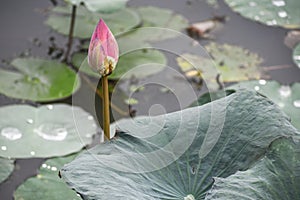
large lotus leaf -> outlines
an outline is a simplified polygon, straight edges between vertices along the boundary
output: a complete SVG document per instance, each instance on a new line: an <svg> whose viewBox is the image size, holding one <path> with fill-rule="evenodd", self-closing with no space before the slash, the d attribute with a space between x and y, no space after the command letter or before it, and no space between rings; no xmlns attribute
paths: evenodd
<svg viewBox="0 0 300 200"><path fill-rule="evenodd" d="M188 20L181 15L175 14L172 10L155 7L148 6L146 7L141 7L137 8L137 10L141 16L143 22L142 27L132 31L132 32L122 36L129 40L135 43L142 43L155 41L159 41L176 37L181 34L177 33L188 26ZM170 29L173 30L174 31L170 31ZM153 27L155 28L148 28Z"/></svg>
<svg viewBox="0 0 300 200"><path fill-rule="evenodd" d="M220 73L220 79L224 82L233 82L246 80L253 79L258 79L261 77L261 73L259 67L262 61L262 60L258 55L240 47L226 44L220 45L215 43L211 43L205 47L206 49L211 56L211 59L206 58L195 55L189 54L184 54L180 57L177 58L178 65L180 66L181 70L187 74L191 71L197 70L200 73L195 73L195 75L204 78L209 88L216 88L217 81L217 77Z"/></svg>
<svg viewBox="0 0 300 200"><path fill-rule="evenodd" d="M13 98L24 99L43 102L56 100L68 97L78 89L80 85L80 80L74 71L70 69L67 65L54 61L40 59L34 58L18 58L14 60L10 63L14 66L17 71L0 70L0 93Z"/></svg>
<svg viewBox="0 0 300 200"><path fill-rule="evenodd" d="M13 172L14 168L14 160L3 158L0 157L0 167L1 165L0 172L0 183L6 180L10 175Z"/></svg>
<svg viewBox="0 0 300 200"><path fill-rule="evenodd" d="M61 171L62 176L66 182L86 199L142 199L146 200L163 199L182 199L186 200L203 199L213 183L213 177L227 177L235 173L239 170L246 170L262 157L270 144L276 138L298 134L296 130L289 122L286 116L269 100L254 92L242 91L203 106L190 108L185 110L155 117L143 117L137 118L133 121L129 119L117 124L117 134L112 140L94 147L87 153L82 154L69 164L65 165Z"/></svg>
<svg viewBox="0 0 300 200"><path fill-rule="evenodd" d="M231 89L236 89L245 88L255 90L262 94L266 96L274 102L291 118L291 122L294 126L300 130L300 83L294 83L294 84L290 86L286 85L282 85L279 83L275 81L269 81L261 80L259 81L251 81L241 82L235 85L228 87Z"/></svg>
<svg viewBox="0 0 300 200"><path fill-rule="evenodd" d="M190 105L190 107L199 106L209 103L213 101L230 95L234 93L236 91L234 90L218 90L220 91L208 92L203 94L194 102Z"/></svg>
<svg viewBox="0 0 300 200"><path fill-rule="evenodd" d="M134 10L130 9L122 9L117 12L109 13L97 13L89 11L81 6L77 8L77 13L75 23L74 34L73 32L74 37L83 38L83 39L90 38L100 18L104 19L107 24L114 35L117 35L130 30L138 26L142 22L139 16ZM56 31L62 34L67 35L69 34L69 29L71 17L71 8L67 7L57 7L52 9L49 18L47 19L46 24Z"/></svg>
<svg viewBox="0 0 300 200"><path fill-rule="evenodd" d="M295 48L293 52L293 59L295 63L299 68L300 66L300 42Z"/></svg>
<svg viewBox="0 0 300 200"><path fill-rule="evenodd" d="M145 49L142 50L138 50L130 52L121 56L120 57L116 68L112 74L108 77L109 79L130 78L133 76L140 78L155 74L161 71L165 68L167 61L163 53L157 50ZM88 54L82 53L75 53L72 58L72 62L75 67L80 69L83 72L91 76L100 77L100 75L94 72L89 66L86 58Z"/></svg>
<svg viewBox="0 0 300 200"><path fill-rule="evenodd" d="M226 178L215 178L215 182L211 190L205 200L225 200L232 199L247 200L252 199L275 200L295 200L300 198L299 187L300 189L300 143L298 142L286 139L279 139L272 144L265 158L260 161L252 168L243 172L238 172L235 174Z"/></svg>
<svg viewBox="0 0 300 200"><path fill-rule="evenodd" d="M21 185L17 189L14 193L15 200L77 200L81 199L76 193L75 191L69 189L65 182L59 178L58 173L62 166L67 163L73 160L77 155L72 155L64 157L60 157L47 160L40 168L38 174L34 177L32 177L27 180Z"/></svg>
<svg viewBox="0 0 300 200"><path fill-rule="evenodd" d="M293 29L300 28L300 0L250 0L252 1L246 0L225 0L226 3L235 11L239 13L243 16L252 20L260 22L270 26L281 26L287 28Z"/></svg>
<svg viewBox="0 0 300 200"><path fill-rule="evenodd" d="M125 8L125 6L128 1L129 0L104 0L98 1L100 0L65 0L68 2L74 5L79 6L82 2L90 11L97 12L114 12L119 10L120 9Z"/></svg>
<svg viewBox="0 0 300 200"><path fill-rule="evenodd" d="M7 106L0 108L0 132L1 130L0 141L1 147L0 156L5 157L17 158L40 157L49 157L65 155L79 151L83 147L92 142L92 136L96 134L97 130L97 127L93 118L90 114L78 107L74 107L64 104L55 104L53 105L45 105L38 108L26 105L17 105Z"/></svg>

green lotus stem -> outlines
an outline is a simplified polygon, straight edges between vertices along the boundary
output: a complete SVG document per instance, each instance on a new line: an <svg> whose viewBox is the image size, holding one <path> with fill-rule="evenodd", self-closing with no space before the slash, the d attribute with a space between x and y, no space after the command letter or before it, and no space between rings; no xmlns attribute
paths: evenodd
<svg viewBox="0 0 300 200"><path fill-rule="evenodd" d="M103 104L103 124L104 136L104 140L109 140L110 138L110 107L108 83L108 79L107 76L103 76L101 80L102 80Z"/></svg>
<svg viewBox="0 0 300 200"><path fill-rule="evenodd" d="M108 83L108 76L112 73L115 68L118 61L119 55L119 50L117 42L111 31L102 19L100 19L92 35L88 51L88 61L89 65L93 70L98 72L101 75L103 100L103 123L104 139L109 141L110 137L110 105Z"/></svg>
<svg viewBox="0 0 300 200"><path fill-rule="evenodd" d="M68 41L67 50L64 58L63 61L67 62L72 46L73 41L74 25L75 27L76 11L77 7L78 6L74 5L72 7L72 12L70 26L68 38Z"/></svg>

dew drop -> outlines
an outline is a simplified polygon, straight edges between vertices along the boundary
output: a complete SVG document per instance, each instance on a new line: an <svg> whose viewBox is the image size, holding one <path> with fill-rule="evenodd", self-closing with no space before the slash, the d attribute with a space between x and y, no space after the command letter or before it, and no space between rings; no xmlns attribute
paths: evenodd
<svg viewBox="0 0 300 200"><path fill-rule="evenodd" d="M259 91L260 89L260 87L258 86L256 86L254 87L255 91Z"/></svg>
<svg viewBox="0 0 300 200"><path fill-rule="evenodd" d="M55 167L51 167L52 172L53 171L57 171L57 168Z"/></svg>
<svg viewBox="0 0 300 200"><path fill-rule="evenodd" d="M249 6L254 7L257 5L256 2L249 2Z"/></svg>
<svg viewBox="0 0 300 200"><path fill-rule="evenodd" d="M32 151L29 153L33 156L36 154L34 153L36 152Z"/></svg>
<svg viewBox="0 0 300 200"><path fill-rule="evenodd" d="M259 20L261 18L259 16L255 16L254 18L255 20Z"/></svg>
<svg viewBox="0 0 300 200"><path fill-rule="evenodd" d="M295 55L294 58L294 60L299 61L300 61L300 55Z"/></svg>
<svg viewBox="0 0 300 200"><path fill-rule="evenodd" d="M195 200L195 197L191 194L187 195L185 198L184 196L184 200Z"/></svg>
<svg viewBox="0 0 300 200"><path fill-rule="evenodd" d="M47 109L50 110L52 110L53 109L53 105L47 105Z"/></svg>
<svg viewBox="0 0 300 200"><path fill-rule="evenodd" d="M278 103L278 106L281 108L285 107L285 104L283 103Z"/></svg>
<svg viewBox="0 0 300 200"><path fill-rule="evenodd" d="M92 116L88 116L88 120L93 120L95 118Z"/></svg>
<svg viewBox="0 0 300 200"><path fill-rule="evenodd" d="M267 81L262 79L263 80L259 80L259 84L262 85L266 85Z"/></svg>
<svg viewBox="0 0 300 200"><path fill-rule="evenodd" d="M287 12L283 11L279 11L278 14L279 17L284 18L288 16Z"/></svg>
<svg viewBox="0 0 300 200"><path fill-rule="evenodd" d="M85 134L86 138L91 138L93 136L90 134L86 134L86 136Z"/></svg>
<svg viewBox="0 0 300 200"><path fill-rule="evenodd" d="M8 150L7 149L7 147L5 146L1 146L1 149L4 151Z"/></svg>
<svg viewBox="0 0 300 200"><path fill-rule="evenodd" d="M294 106L298 108L300 108L300 100L295 100L293 103Z"/></svg>
<svg viewBox="0 0 300 200"><path fill-rule="evenodd" d="M48 164L47 169L51 169L51 165L50 167Z"/></svg>
<svg viewBox="0 0 300 200"><path fill-rule="evenodd" d="M196 169L195 166L192 166L191 169L191 173L194 175L196 173Z"/></svg>
<svg viewBox="0 0 300 200"><path fill-rule="evenodd" d="M92 124L92 127L96 128L98 126L96 124Z"/></svg>
<svg viewBox="0 0 300 200"><path fill-rule="evenodd" d="M274 19L270 21L265 22L268 23L266 24L272 26L273 25L277 25L277 21Z"/></svg>
<svg viewBox="0 0 300 200"><path fill-rule="evenodd" d="M61 141L65 139L68 133L66 128L59 124L47 123L40 125L38 128L34 129L34 132L44 139L47 140L57 141Z"/></svg>
<svg viewBox="0 0 300 200"><path fill-rule="evenodd" d="M1 131L1 135L5 137L6 139L11 140L16 140L21 138L22 136L22 134L20 130L16 128L12 127L5 127L7 128L3 128Z"/></svg>
<svg viewBox="0 0 300 200"><path fill-rule="evenodd" d="M288 86L281 86L279 90L280 95L283 97L285 97L285 98L290 96L291 94L291 88Z"/></svg>
<svg viewBox="0 0 300 200"><path fill-rule="evenodd" d="M33 119L27 119L27 123L32 124L33 124Z"/></svg>
<svg viewBox="0 0 300 200"><path fill-rule="evenodd" d="M278 7L281 7L286 5L285 1L281 0L274 0L272 1L273 5L274 5Z"/></svg>
<svg viewBox="0 0 300 200"><path fill-rule="evenodd" d="M43 163L45 164L42 164L43 169L44 168L47 168L47 164Z"/></svg>

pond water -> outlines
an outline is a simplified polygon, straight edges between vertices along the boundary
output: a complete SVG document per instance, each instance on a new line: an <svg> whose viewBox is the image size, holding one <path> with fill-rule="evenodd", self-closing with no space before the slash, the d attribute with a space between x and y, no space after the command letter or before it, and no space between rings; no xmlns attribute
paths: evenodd
<svg viewBox="0 0 300 200"><path fill-rule="evenodd" d="M211 18L215 15L221 16L224 15L229 18L222 29L214 34L215 41L219 43L226 43L241 46L259 54L264 60L263 66L274 66L289 65L289 68L274 70L268 72L272 79L276 80L284 84L289 84L296 81L300 81L300 71L292 61L292 50L285 46L283 42L284 38L288 31L284 29L276 27L270 27L248 20L233 12L230 9L224 2L220 1L219 8L215 10L203 1L199 0L175 0L171 1L167 0L131 0L128 5L135 6L150 5L164 8L168 8L186 17L192 23L198 22ZM25 1L13 0L2 2L1 7L0 18L1 36L0 40L1 52L0 57L1 61L1 68L8 68L7 64L10 60L19 55L31 55L51 58L60 53L59 49L65 47L67 41L65 37L57 34L44 24L47 8L53 5L51 1L29 0ZM165 80L164 84L168 84L173 85L175 91L184 91L184 80L180 85L180 80L168 79L167 75L172 72L165 72L144 80L140 84L148 84L146 90L140 93L133 94L133 97L139 100L139 104L132 106L137 115L152 115L161 114L178 110L188 105L195 100L194 96L186 94L181 94L185 98L178 103L177 96L172 93L162 92L159 84L161 80ZM20 159L16 161L15 170L8 180L0 184L0 193L1 199L9 200L12 199L13 191L26 179L36 174L39 167L44 161L44 159ZM78 104L89 112L96 107L100 107L101 102L97 98L92 108L89 102L84 101L85 95L91 95L92 91L88 88L86 84L83 84L80 90L76 93ZM169 49L182 49L182 52L190 48L190 44L184 44L176 41L174 40L164 42L158 45L165 46ZM33 102L17 100L0 95L0 106L18 103L23 104L39 105ZM168 61L168 65L175 69L179 70L173 55L167 52ZM58 46L57 50L53 53L49 55L49 47ZM71 104L73 98L68 98L59 102ZM206 92L205 87L198 91L194 86L197 95ZM207 44L209 41L201 39L200 44ZM115 114L115 119L123 117L117 114ZM125 83L119 87L125 87L129 83ZM100 139L96 137L94 144ZM78 41L75 41L75 49Z"/></svg>

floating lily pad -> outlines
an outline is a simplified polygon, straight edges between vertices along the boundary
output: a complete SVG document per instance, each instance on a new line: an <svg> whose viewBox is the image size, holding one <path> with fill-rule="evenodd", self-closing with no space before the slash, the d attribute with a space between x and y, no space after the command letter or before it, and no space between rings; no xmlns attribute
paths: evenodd
<svg viewBox="0 0 300 200"><path fill-rule="evenodd" d="M73 160L77 155L72 155L65 157L55 158L47 160L40 168L39 173L34 177L30 178L20 185L14 193L15 200L77 200L81 199L76 193L75 191L69 189L65 182L61 179L60 179L58 175L58 171L62 168L63 165Z"/></svg>
<svg viewBox="0 0 300 200"><path fill-rule="evenodd" d="M293 52L293 59L296 65L300 68L300 42L295 48Z"/></svg>
<svg viewBox="0 0 300 200"><path fill-rule="evenodd" d="M219 45L215 43L212 43L206 46L206 48L212 59L210 59L190 54L184 54L180 57L177 58L178 64L183 72L185 72L189 77L191 71L198 71L198 73L193 73L193 76L198 76L204 79L209 88L217 88L217 77L220 73L220 81L227 82L234 82L252 79L258 79L262 76L259 67L262 61L262 59L256 54L250 52L240 47L226 44L222 45Z"/></svg>
<svg viewBox="0 0 300 200"><path fill-rule="evenodd" d="M1 165L0 172L0 183L1 183L7 179L13 171L14 169L14 160L4 158L0 158L0 167Z"/></svg>
<svg viewBox="0 0 300 200"><path fill-rule="evenodd" d="M144 50L139 50L128 53L120 56L117 66L113 73L108 77L109 79L130 78L133 76L140 78L155 74L163 70L166 66L167 61L163 53L157 50L143 49ZM80 69L83 72L91 76L100 77L100 75L92 70L89 66L87 60L87 54L83 53L75 53L72 58L72 62L75 67Z"/></svg>
<svg viewBox="0 0 300 200"><path fill-rule="evenodd" d="M150 6L146 7L142 7L136 8L142 18L143 26L127 34L122 36L127 40L131 41L134 43L144 43L148 42L159 41L176 37L177 37L181 34L177 32L189 27L188 20L181 15L174 13L172 10L155 7Z"/></svg>
<svg viewBox="0 0 300 200"><path fill-rule="evenodd" d="M52 101L65 98L71 95L79 88L80 84L80 80L74 71L70 69L67 65L54 61L40 59L34 58L18 58L14 60L10 63L14 66L17 71L12 71L4 70L0 69L0 93L10 97L35 101L43 102L48 101Z"/></svg>
<svg viewBox="0 0 300 200"><path fill-rule="evenodd" d="M190 108L185 110L155 117L140 117L133 120L129 119L117 124L117 134L112 140L93 148L87 153L82 154L69 164L65 165L61 171L62 176L69 186L82 195L83 199L127 199L131 200L142 199L152 200L157 199L183 199L187 200L198 199L203 199L213 183L213 177L227 177L235 173L239 170L246 170L264 155L271 142L280 137L297 135L297 131L289 122L286 116L269 100L254 92L242 91L231 95L224 99L218 100L203 106Z"/></svg>
<svg viewBox="0 0 300 200"><path fill-rule="evenodd" d="M260 161L252 168L243 172L238 172L235 174L226 178L215 178L215 182L213 187L209 194L205 199L208 200L225 200L232 199L247 200L252 199L275 200L280 200L287 199L291 200L295 199L299 199L300 177L300 143L285 139L279 139L272 144L265 158Z"/></svg>
<svg viewBox="0 0 300 200"><path fill-rule="evenodd" d="M66 155L72 153L77 152L85 146L92 142L92 138L97 132L97 127L93 118L90 114L78 107L74 107L63 104L55 104L53 105L47 105L37 108L26 105L19 105L7 106L0 108L0 116L6 116L0 118L0 132L1 130L0 141L1 147L0 152L0 156L5 157L18 158L41 157L49 157Z"/></svg>
<svg viewBox="0 0 300 200"><path fill-rule="evenodd" d="M280 107L291 119L292 124L299 130L300 130L300 83L294 83L294 84L290 86L286 85L282 85L279 83L275 81L270 81L260 80L258 81L251 81L241 82L235 85L229 87L229 89L238 89L245 88L255 90L264 95L270 99Z"/></svg>
<svg viewBox="0 0 300 200"><path fill-rule="evenodd" d="M97 13L89 11L82 6L77 8L78 10L76 17L75 24L74 33L74 37L85 39L90 38L100 18L104 19L104 20L109 27L115 36L116 35L126 32L138 26L142 22L139 16L134 10L130 9L122 9L117 12L109 13ZM71 17L71 8L67 7L57 7L52 9L49 17L46 22L46 24L56 31L62 34L67 35L69 34L69 29Z"/></svg>
<svg viewBox="0 0 300 200"><path fill-rule="evenodd" d="M100 0L102 1L96 0L65 0L68 2L74 5L75 5L79 6L82 2L90 11L95 12L112 12L125 8L125 6L128 1L129 0Z"/></svg>
<svg viewBox="0 0 300 200"><path fill-rule="evenodd" d="M250 0L252 1L246 0L224 0L234 11L239 13L243 16L252 20L257 21L270 26L281 26L287 28L293 29L300 28L300 10L299 12L300 4L300 0Z"/></svg>

